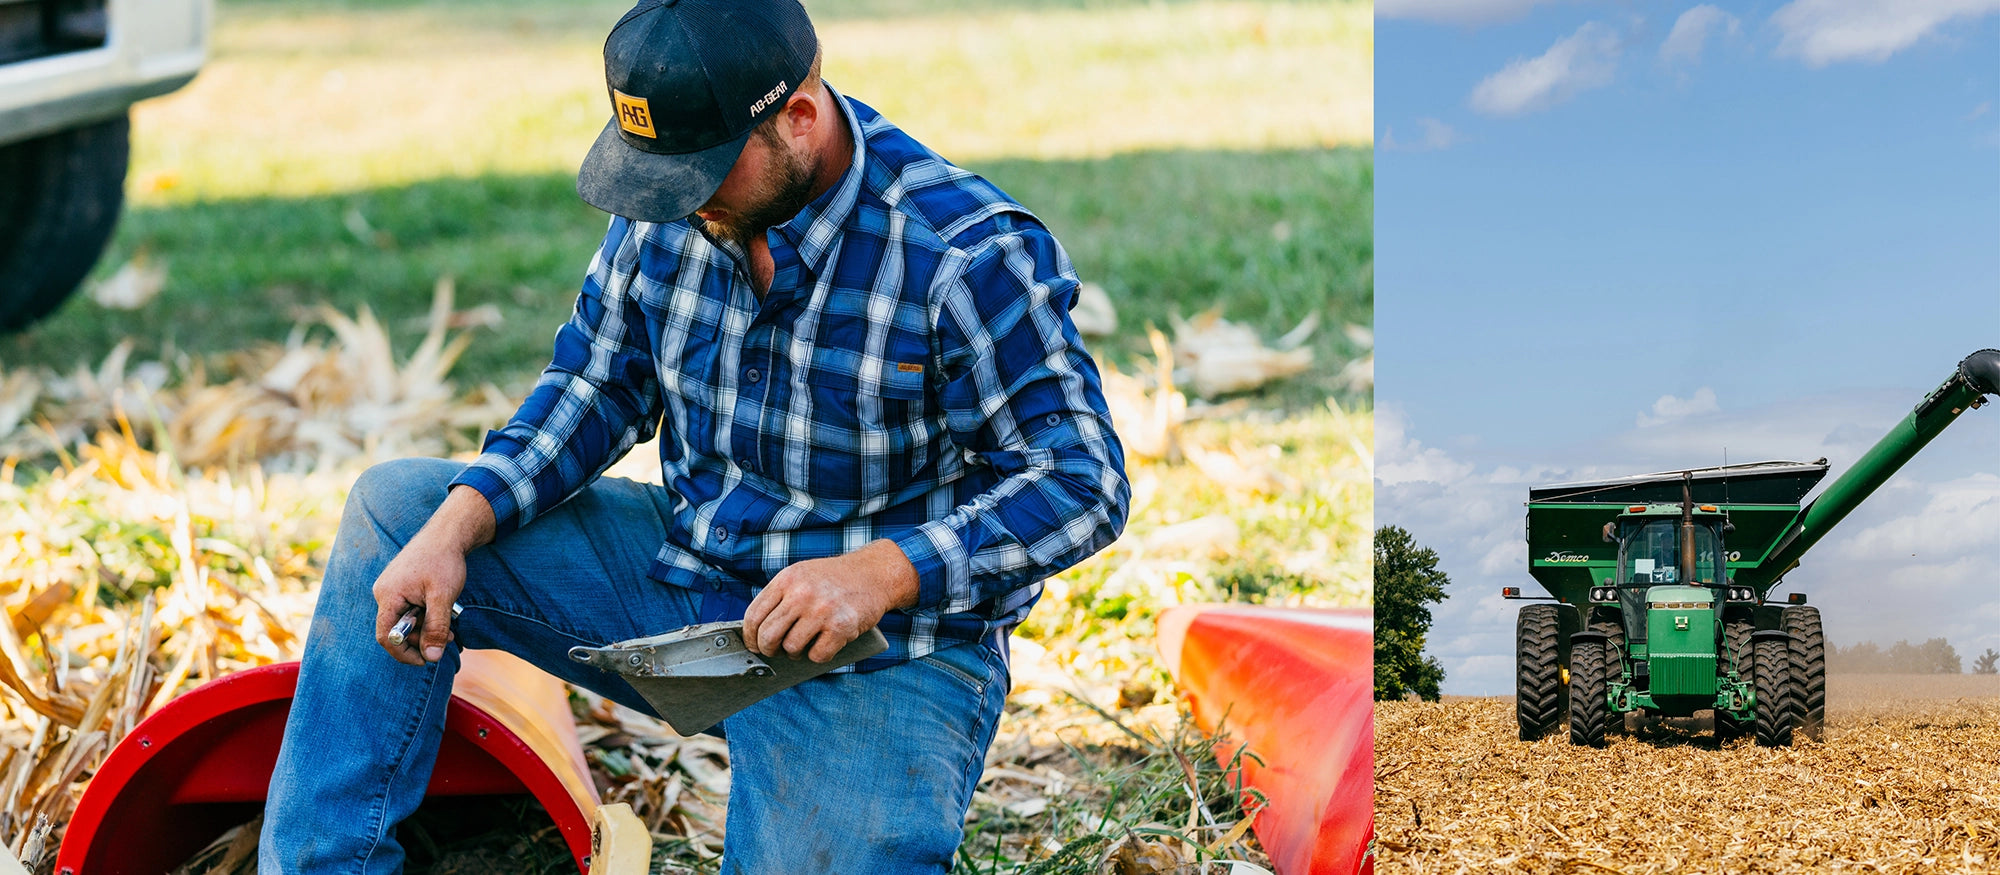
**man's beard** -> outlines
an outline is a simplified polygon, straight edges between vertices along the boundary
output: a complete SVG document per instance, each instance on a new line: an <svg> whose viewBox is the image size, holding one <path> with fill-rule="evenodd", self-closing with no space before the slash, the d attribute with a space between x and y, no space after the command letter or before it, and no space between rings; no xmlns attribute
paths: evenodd
<svg viewBox="0 0 2000 875"><path fill-rule="evenodd" d="M777 137L765 140L772 148L774 156L765 176L759 180L751 195L751 204L722 222L703 220L704 227L710 235L731 240L747 250L752 236L791 219L811 201L813 174L804 157L793 151Z"/></svg>

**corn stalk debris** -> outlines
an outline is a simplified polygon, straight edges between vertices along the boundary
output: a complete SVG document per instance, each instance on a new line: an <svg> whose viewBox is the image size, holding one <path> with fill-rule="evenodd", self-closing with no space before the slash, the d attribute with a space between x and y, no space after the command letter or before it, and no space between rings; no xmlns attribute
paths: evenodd
<svg viewBox="0 0 2000 875"><path fill-rule="evenodd" d="M1976 873L2000 871L2000 678L1989 676L1831 675L1828 680L1829 719L1825 742L1802 741L1789 748L1759 748L1746 738L1718 747L1702 720L1658 722L1614 739L1606 750L1570 747L1565 738L1518 742L1510 699L1377 703L1375 803L1379 868L1384 873L1522 872L1531 875L1594 872L1658 875L1683 872Z"/></svg>

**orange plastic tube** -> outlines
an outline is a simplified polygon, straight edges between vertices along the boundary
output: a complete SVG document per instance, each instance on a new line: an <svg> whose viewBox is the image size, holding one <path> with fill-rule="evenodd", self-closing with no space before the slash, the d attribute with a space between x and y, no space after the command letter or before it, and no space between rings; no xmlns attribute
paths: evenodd
<svg viewBox="0 0 2000 875"><path fill-rule="evenodd" d="M1178 606L1159 618L1158 649L1189 702L1198 725L1209 732L1224 724L1214 752L1225 766L1247 747L1240 761L1244 786L1260 791L1269 801L1252 826L1279 875L1353 875L1372 872L1373 721L1372 614L1367 610L1289 609L1239 605Z"/></svg>

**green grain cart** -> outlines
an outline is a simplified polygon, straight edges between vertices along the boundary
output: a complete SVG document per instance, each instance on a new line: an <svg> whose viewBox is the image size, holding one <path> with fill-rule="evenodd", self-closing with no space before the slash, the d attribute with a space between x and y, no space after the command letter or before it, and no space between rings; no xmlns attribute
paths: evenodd
<svg viewBox="0 0 2000 875"><path fill-rule="evenodd" d="M1530 574L1550 595L1520 609L1517 628L1517 716L1522 740L1540 739L1567 719L1572 744L1597 746L1632 713L1684 718L1711 709L1720 740L1753 734L1758 745L1787 746L1798 732L1819 739L1825 709L1825 641L1818 612L1796 591L1780 604L1767 599L1810 548L1963 411L1984 405L1986 395L2000 395L2000 350L1983 350L1965 358L1949 378L1811 503L1800 503L1828 472L1828 462L1763 462L1531 488L1527 516ZM1522 599L1519 588L1508 587L1502 594Z"/></svg>

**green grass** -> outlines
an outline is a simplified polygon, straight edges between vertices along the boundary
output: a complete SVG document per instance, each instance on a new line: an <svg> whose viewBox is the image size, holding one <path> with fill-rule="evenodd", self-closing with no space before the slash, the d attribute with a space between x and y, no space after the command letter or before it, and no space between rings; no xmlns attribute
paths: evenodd
<svg viewBox="0 0 2000 875"><path fill-rule="evenodd" d="M554 328L566 317L605 220L572 194L573 168L604 121L600 45L623 0L569 4L520 0L224 0L209 64L189 88L136 107L127 214L96 276L102 278L141 248L170 268L166 292L140 311L106 311L80 298L32 332L0 339L0 363L67 369L131 337L144 357L169 349L211 355L282 337L320 305L375 308L406 349L438 276L457 278L460 307L495 303L506 323L480 336L455 376L518 388L546 361ZM988 175L1045 219L1064 242L1084 279L1102 283L1121 307L1123 336L1098 345L1114 362L1144 349L1142 326L1214 306L1275 336L1315 310L1326 320L1316 348L1330 366L1283 389L1285 401L1311 403L1331 391L1334 366L1352 356L1339 325L1372 322L1371 16L1367 3L1107 0L815 0L829 81L874 105L939 152ZM353 234L353 216L381 234Z"/></svg>
<svg viewBox="0 0 2000 875"><path fill-rule="evenodd" d="M141 246L169 265L169 285L157 299L136 311L107 311L80 297L30 332L0 340L0 361L68 368L130 337L147 356L169 347L198 354L232 352L257 339L279 340L318 303L350 312L365 302L383 316L402 350L413 348L437 276L455 276L460 308L493 302L506 318L498 329L483 330L455 373L459 380L519 387L546 363L554 330L568 316L584 269L603 231L604 216L579 201L566 174L449 179L317 197L240 199L134 208L126 217L106 262L120 264ZM1336 327L1345 322L1369 323L1372 309L1371 156L1363 149L1282 152L1164 152L1067 161L999 161L973 165L1043 216L1068 248L1082 277L1103 284L1120 307L1124 337L1104 343L1099 352L1114 361L1141 350L1143 326L1222 303L1227 317L1260 325L1274 336L1317 309L1330 326L1317 336L1325 361L1342 361L1352 353ZM1299 381L1308 396L1330 392L1330 369ZM358 237L345 221L356 210L379 235Z"/></svg>
<svg viewBox="0 0 2000 875"><path fill-rule="evenodd" d="M191 86L136 108L131 196L141 206L251 196L304 196L375 189L442 178L571 173L608 117L600 46L622 5L503 2L339 6L261 2L222 5L211 60ZM983 8L979 12L895 18L833 17L820 26L828 82L878 108L939 152L961 162L1013 157L1074 158L1168 149L1282 149L1367 144L1372 126L1372 23L1367 5L1206 0L1185 3Z"/></svg>

